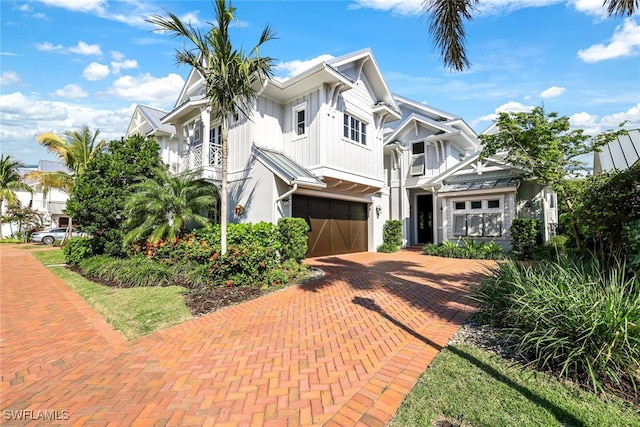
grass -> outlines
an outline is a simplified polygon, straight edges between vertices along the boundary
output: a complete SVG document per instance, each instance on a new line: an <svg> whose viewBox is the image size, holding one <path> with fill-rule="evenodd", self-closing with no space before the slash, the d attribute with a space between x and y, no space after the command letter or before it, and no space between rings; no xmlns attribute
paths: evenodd
<svg viewBox="0 0 640 427"><path fill-rule="evenodd" d="M128 339L133 339L183 322L192 318L182 296L186 289L178 286L127 288L114 288L91 282L80 275L63 267L51 267L51 271L63 281L99 313L103 318ZM33 253L44 265L52 265L64 263L64 258L61 251L42 251Z"/></svg>
<svg viewBox="0 0 640 427"><path fill-rule="evenodd" d="M606 402L570 383L562 382L551 376L515 365L489 352L465 345L454 345L446 348L439 354L406 398L392 421L391 426L433 426L435 421L445 420L464 426L516 426L520 427L557 426L640 426L640 411L612 395Z"/></svg>
<svg viewBox="0 0 640 427"><path fill-rule="evenodd" d="M62 250L47 250L43 251L36 251L32 254L41 262L46 266L64 264L65 260Z"/></svg>

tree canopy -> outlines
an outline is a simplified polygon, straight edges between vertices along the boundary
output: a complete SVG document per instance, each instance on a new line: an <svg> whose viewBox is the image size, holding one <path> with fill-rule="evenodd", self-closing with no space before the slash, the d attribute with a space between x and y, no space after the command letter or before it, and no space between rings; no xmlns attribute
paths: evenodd
<svg viewBox="0 0 640 427"><path fill-rule="evenodd" d="M103 152L98 153L88 164L83 174L78 177L70 198L67 203L67 213L82 225L83 229L94 237L96 245L96 253L105 252L113 254L120 254L123 234L121 229L126 199L132 192L132 186L144 179L154 177L158 169L165 167L160 158L160 147L154 139L135 135L123 140L112 140Z"/></svg>
<svg viewBox="0 0 640 427"><path fill-rule="evenodd" d="M124 208L125 221L124 228L126 233L124 243L129 244L146 239L154 242L167 238L171 239L184 236L185 231L192 227L203 227L211 224L211 220L203 214L214 212L216 201L217 189L213 184L198 180L199 170L173 175L164 168L156 171L153 179L146 179L136 184L131 188L132 192L126 200Z"/></svg>
<svg viewBox="0 0 640 427"><path fill-rule="evenodd" d="M498 130L495 134L479 135L484 145L481 157L490 157L499 153L504 156L506 162L523 169L522 175L533 179L557 192L568 208L577 245L580 249L580 237L574 220L572 203L566 188L567 182L570 178L568 170L581 168L586 164L577 157L592 153L621 134L624 130L609 130L594 136L588 135L581 129L570 130L569 118L553 112L547 114L543 107L535 107L531 112L519 112L501 113L495 123Z"/></svg>
<svg viewBox="0 0 640 427"><path fill-rule="evenodd" d="M222 136L221 222L221 252L226 254L227 240L228 200L227 164L228 160L228 133L231 120L237 117L241 114L250 118L251 107L264 80L271 77L273 58L260 56L260 48L268 41L276 37L269 25L265 26L256 45L247 53L233 46L229 32L229 26L236 17L234 8L224 0L214 0L215 22L211 23L208 31L202 32L189 24L185 24L174 14L168 12L168 17L153 15L148 21L162 31L166 31L173 37L179 37L189 42L189 46L176 51L175 58L178 63L194 67L205 80L205 94L210 104L213 118L221 120Z"/></svg>
<svg viewBox="0 0 640 427"><path fill-rule="evenodd" d="M33 189L27 184L23 182L18 170L19 168L24 167L24 164L11 156L2 154L0 157L0 238L2 238L2 207L5 200L11 205L16 204L17 200L16 191L25 191L33 194Z"/></svg>

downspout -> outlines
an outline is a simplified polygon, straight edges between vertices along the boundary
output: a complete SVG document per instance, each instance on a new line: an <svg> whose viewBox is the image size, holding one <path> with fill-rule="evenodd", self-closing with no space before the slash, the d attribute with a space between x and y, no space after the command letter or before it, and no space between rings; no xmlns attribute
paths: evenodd
<svg viewBox="0 0 640 427"><path fill-rule="evenodd" d="M278 204L279 203L283 200L288 197L292 194L297 191L298 187L298 183L294 183L293 188L278 198L274 203L274 211L273 222L276 223Z"/></svg>
<svg viewBox="0 0 640 427"><path fill-rule="evenodd" d="M435 186L432 185L431 187L433 206L432 205L433 224L433 228L432 232L433 236L433 243L438 245L438 224L439 226L438 217L438 208L437 206L438 202L438 198ZM444 234L444 229L443 232Z"/></svg>

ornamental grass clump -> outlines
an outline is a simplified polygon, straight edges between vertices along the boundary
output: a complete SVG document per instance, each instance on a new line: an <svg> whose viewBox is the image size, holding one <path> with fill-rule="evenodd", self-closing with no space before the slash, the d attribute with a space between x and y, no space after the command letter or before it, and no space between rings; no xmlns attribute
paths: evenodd
<svg viewBox="0 0 640 427"><path fill-rule="evenodd" d="M495 326L508 332L515 344L516 351L538 369L554 371L565 377L587 384L600 391L606 386L637 397L640 383L640 291L636 279L625 276L625 265L605 270L596 260L576 261L565 259L557 263L545 261L528 265L515 262L501 263L493 269L490 275L482 284L476 297L482 304L481 314Z"/></svg>

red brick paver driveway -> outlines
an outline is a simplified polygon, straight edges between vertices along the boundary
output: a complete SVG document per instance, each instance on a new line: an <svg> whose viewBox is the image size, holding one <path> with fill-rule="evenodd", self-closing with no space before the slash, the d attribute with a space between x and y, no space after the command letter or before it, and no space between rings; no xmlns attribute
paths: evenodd
<svg viewBox="0 0 640 427"><path fill-rule="evenodd" d="M434 258L410 251L393 254L363 253L309 260L327 273L323 278L305 286L291 288L178 325L128 343L77 296L26 251L2 247L1 252L1 329L0 358L1 385L0 422L22 426L25 422L9 418L41 418L31 424L51 424L45 417L58 419L57 423L84 425L385 425L420 375L471 311L467 283L474 281L483 266L477 262Z"/></svg>

